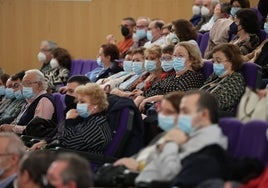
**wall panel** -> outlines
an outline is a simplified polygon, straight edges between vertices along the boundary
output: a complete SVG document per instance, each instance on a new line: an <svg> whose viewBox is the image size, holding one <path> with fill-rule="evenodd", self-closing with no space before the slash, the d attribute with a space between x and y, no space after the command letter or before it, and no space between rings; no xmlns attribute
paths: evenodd
<svg viewBox="0 0 268 188"><path fill-rule="evenodd" d="M139 16L147 16L153 18L162 18L164 21L169 22L178 18L184 18L188 19L191 15L191 0L111 0L73 1L41 0L0 0L0 66L8 73L12 74L22 69L39 68L40 64L37 60L36 56L38 52L40 41L44 39L50 39L55 41L61 46L69 50L74 58L95 58L100 45L105 42L105 36L112 32L116 37L117 41L121 40L119 25L123 17L131 16L135 18ZM251 1L253 5L256 5L257 0Z"/></svg>

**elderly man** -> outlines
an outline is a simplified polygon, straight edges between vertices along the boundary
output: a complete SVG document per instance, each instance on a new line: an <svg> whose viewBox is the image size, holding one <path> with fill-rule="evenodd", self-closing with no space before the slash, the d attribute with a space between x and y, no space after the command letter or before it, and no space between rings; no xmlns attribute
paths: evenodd
<svg viewBox="0 0 268 188"><path fill-rule="evenodd" d="M48 184L56 188L66 187L73 188L85 188L92 187L93 183L92 174L89 167L89 163L84 159L77 155L72 153L66 153L64 154L60 154L56 159L50 166L47 172L47 176Z"/></svg>
<svg viewBox="0 0 268 188"><path fill-rule="evenodd" d="M147 34L148 27L150 22L150 19L145 17L139 17L136 22L136 30L134 40L134 46L133 44L132 49L133 49L140 47L145 45L144 44L148 41L146 34Z"/></svg>
<svg viewBox="0 0 268 188"><path fill-rule="evenodd" d="M193 14L190 20L189 20L195 27L201 19L201 9L203 4L203 0L194 0L192 8L192 14Z"/></svg>
<svg viewBox="0 0 268 188"><path fill-rule="evenodd" d="M23 78L22 84L23 88L22 91L23 95L27 102L27 104L24 111L18 115L18 117L13 121L12 125L6 124L1 125L0 130L3 131L12 131L16 133L21 134L26 127L26 126L33 118L37 116L44 119L56 121L56 114L54 102L52 96L46 92L47 86L44 76L42 72L36 69L32 69L25 72L25 76Z"/></svg>
<svg viewBox="0 0 268 188"><path fill-rule="evenodd" d="M147 32L147 38L149 41L145 43L144 47L146 48L150 48L154 45L158 45L162 47L166 45L166 41L165 37L162 36L162 28L164 24L163 21L159 20L154 20L150 22Z"/></svg>
<svg viewBox="0 0 268 188"><path fill-rule="evenodd" d="M52 60L52 51L58 47L56 43L52 41L48 40L43 40L45 41L42 41L40 46L40 50L37 56L38 60L38 61L42 63L42 66L40 70L43 72L47 71L47 70L51 69L50 64L49 65L51 58Z"/></svg>
<svg viewBox="0 0 268 188"><path fill-rule="evenodd" d="M19 167L19 162L20 160L23 156L25 151L24 148L25 148L23 143L17 135L13 133L2 133L4 132L0 133L0 187L3 188L13 188L13 182L17 175L17 174Z"/></svg>

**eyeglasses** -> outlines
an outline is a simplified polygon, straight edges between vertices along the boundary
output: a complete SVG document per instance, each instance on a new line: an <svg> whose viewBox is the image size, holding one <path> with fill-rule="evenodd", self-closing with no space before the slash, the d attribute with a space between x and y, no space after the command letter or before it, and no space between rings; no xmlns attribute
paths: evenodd
<svg viewBox="0 0 268 188"><path fill-rule="evenodd" d="M39 83L39 81L35 81L31 82L22 82L22 85L25 86L30 86L30 85Z"/></svg>
<svg viewBox="0 0 268 188"><path fill-rule="evenodd" d="M171 56L165 56L167 57L162 57L161 56L160 61L169 61L173 60L173 57Z"/></svg>

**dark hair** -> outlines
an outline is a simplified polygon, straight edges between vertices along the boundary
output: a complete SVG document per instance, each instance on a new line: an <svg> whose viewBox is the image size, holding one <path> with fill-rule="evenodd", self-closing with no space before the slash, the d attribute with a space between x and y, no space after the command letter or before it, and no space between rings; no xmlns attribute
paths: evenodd
<svg viewBox="0 0 268 188"><path fill-rule="evenodd" d="M240 4L241 8L250 8L250 4L249 0L230 0L230 4L232 7L232 4L236 1Z"/></svg>
<svg viewBox="0 0 268 188"><path fill-rule="evenodd" d="M111 62L115 62L114 61L119 59L119 50L117 46L113 44L104 44L102 45L101 46L102 50L103 49L104 56L109 56L111 57L110 61L111 59Z"/></svg>
<svg viewBox="0 0 268 188"><path fill-rule="evenodd" d="M209 111L209 115L211 123L214 124L218 122L219 116L219 105L218 101L214 95L209 93L205 91L199 90L193 90L186 92L184 96L197 95L199 96L199 98L197 102L197 108L200 109L206 109Z"/></svg>
<svg viewBox="0 0 268 188"><path fill-rule="evenodd" d="M25 74L25 70L24 70L22 71L21 71L11 76L11 80L14 81L18 80L19 78L20 82L23 78Z"/></svg>
<svg viewBox="0 0 268 188"><path fill-rule="evenodd" d="M172 44L171 44L164 46L162 49L162 54L165 53L167 53L173 55L174 50L175 46Z"/></svg>
<svg viewBox="0 0 268 188"><path fill-rule="evenodd" d="M170 102L172 106L176 111L178 114L180 110L180 105L182 97L184 96L184 92L182 91L173 91L175 92L171 92L165 95L164 94L164 98L162 98Z"/></svg>
<svg viewBox="0 0 268 188"><path fill-rule="evenodd" d="M225 44L221 44L215 47L214 48L212 52L214 55L214 53L219 51L223 53L230 62L232 64L232 68L234 71L238 71L241 67L243 62L243 60L239 47L233 44L227 43L223 43Z"/></svg>
<svg viewBox="0 0 268 188"><path fill-rule="evenodd" d="M93 184L92 174L90 170L90 166L89 162L85 159L81 157L76 154L72 153L62 153L64 154L59 154L56 160L57 161L63 161L67 163L67 167L65 169L61 174L62 180L64 184L66 184L71 181L75 181L77 185L77 187L82 188L87 188L92 186Z"/></svg>
<svg viewBox="0 0 268 188"><path fill-rule="evenodd" d="M7 74L5 73L1 75L0 78L2 81L5 87L6 85L6 83L10 76Z"/></svg>
<svg viewBox="0 0 268 188"><path fill-rule="evenodd" d="M69 71L71 68L71 63L72 59L71 56L67 50L63 48L57 47L59 48L57 48L52 51L53 57L57 59L59 63L59 65L63 67L68 69Z"/></svg>
<svg viewBox="0 0 268 188"><path fill-rule="evenodd" d="M81 75L76 75L71 77L70 77L67 82L68 83L76 82L80 85L84 85L90 82L90 79L88 77Z"/></svg>
<svg viewBox="0 0 268 188"><path fill-rule="evenodd" d="M260 31L260 26L257 14L251 9L247 8L245 8L237 11L236 16L240 21L240 24L244 30L248 33L253 34L258 34Z"/></svg>
<svg viewBox="0 0 268 188"><path fill-rule="evenodd" d="M154 26L155 28L159 28L161 30L164 25L164 23L160 21L156 20Z"/></svg>
<svg viewBox="0 0 268 188"><path fill-rule="evenodd" d="M169 24L166 24L162 26L162 30L167 28L170 32L172 28L172 24L171 23L167 23Z"/></svg>
<svg viewBox="0 0 268 188"><path fill-rule="evenodd" d="M221 13L224 13L229 15L230 13L231 7L230 3L226 2L222 2L224 3L220 3L220 8L221 6L220 10L221 8Z"/></svg>
<svg viewBox="0 0 268 188"><path fill-rule="evenodd" d="M135 26L136 24L136 22L134 18L130 17L123 18L124 21L128 21L132 22L132 26Z"/></svg>
<svg viewBox="0 0 268 188"><path fill-rule="evenodd" d="M30 177L30 178L33 182L41 187L43 184L43 176L45 176L50 165L54 160L56 155L54 152L44 151L40 150L42 151L36 151L31 153L27 156L23 158L21 163L20 166L20 172L22 173L25 171L27 171Z"/></svg>
<svg viewBox="0 0 268 188"><path fill-rule="evenodd" d="M144 47L140 47L138 48L137 48L133 50L132 51L131 55L132 53L132 57L133 55L139 53L140 55L141 53L144 58L144 54L145 48Z"/></svg>
<svg viewBox="0 0 268 188"><path fill-rule="evenodd" d="M187 20L183 19L179 19L172 22L173 26L174 24L175 29L175 33L181 42L182 41L196 40L198 35L197 33L198 33L196 29L193 25L192 23Z"/></svg>

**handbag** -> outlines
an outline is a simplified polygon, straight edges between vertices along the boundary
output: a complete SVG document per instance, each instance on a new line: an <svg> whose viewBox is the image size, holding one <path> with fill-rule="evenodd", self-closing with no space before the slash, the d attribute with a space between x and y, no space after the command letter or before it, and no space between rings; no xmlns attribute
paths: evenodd
<svg viewBox="0 0 268 188"><path fill-rule="evenodd" d="M250 120L268 120L268 94L264 97L260 98L256 92L255 92L251 89L247 87L246 88L245 92L240 101L238 108L237 117L240 121L245 122L249 121Z"/></svg>

